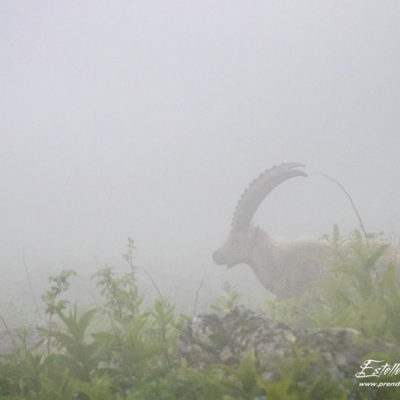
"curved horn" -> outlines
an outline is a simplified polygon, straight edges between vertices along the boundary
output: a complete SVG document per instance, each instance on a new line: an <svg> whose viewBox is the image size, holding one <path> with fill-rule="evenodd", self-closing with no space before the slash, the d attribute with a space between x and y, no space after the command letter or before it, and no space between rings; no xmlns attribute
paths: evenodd
<svg viewBox="0 0 400 400"><path fill-rule="evenodd" d="M240 231L247 230L252 219L259 206L264 199L274 188L287 179L298 176L307 176L307 174L302 171L294 168L299 167L304 167L304 164L296 163L283 163L261 173L255 180L253 180L250 184L246 190L245 190L236 206L231 226L231 230Z"/></svg>

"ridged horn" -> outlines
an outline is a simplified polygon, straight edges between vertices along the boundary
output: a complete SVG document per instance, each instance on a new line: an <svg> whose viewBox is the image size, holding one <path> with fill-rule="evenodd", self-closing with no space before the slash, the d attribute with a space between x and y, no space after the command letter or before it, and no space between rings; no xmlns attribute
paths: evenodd
<svg viewBox="0 0 400 400"><path fill-rule="evenodd" d="M300 163L282 163L267 170L260 174L257 178L252 181L241 197L237 205L232 219L231 230L240 231L247 230L253 217L259 206L267 195L277 186L284 181L290 178L298 176L307 176L307 174L301 170L295 169L298 167L305 167L305 165Z"/></svg>

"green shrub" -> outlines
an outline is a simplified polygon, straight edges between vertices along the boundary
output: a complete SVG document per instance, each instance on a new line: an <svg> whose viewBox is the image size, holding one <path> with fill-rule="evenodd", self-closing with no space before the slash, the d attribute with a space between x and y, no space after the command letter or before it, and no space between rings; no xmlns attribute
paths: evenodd
<svg viewBox="0 0 400 400"><path fill-rule="evenodd" d="M42 297L47 318L47 327L42 329L42 339L33 346L27 344L22 330L22 344L11 353L0 357L0 399L95 400L215 400L346 399L350 400L396 398L397 390L360 390L350 378L335 382L327 371L320 371L317 354L300 357L293 348L293 357L281 358L281 378L277 380L266 379L258 365L256 357L251 350L232 365L210 364L201 369L194 369L179 358L176 346L182 325L187 317L176 317L174 306L161 296L150 309L142 310L142 298L136 285L133 257L134 243L129 239L127 252L124 257L129 266L128 272L120 277L108 266L93 275L103 300L98 307L84 310L61 298L70 286L69 280L76 273L67 270L49 279L50 287ZM336 226L330 240L334 255L328 262L329 275L314 292L307 293L303 297L270 302L268 306L269 315L296 328L316 329L333 326L349 327L361 331L365 340L383 339L400 346L400 288L395 267L385 256L389 244L375 238L366 239L356 230L350 237L342 238ZM211 307L215 312L231 311L237 304L239 292L225 285L225 296L217 299ZM380 355L388 360L394 355Z"/></svg>

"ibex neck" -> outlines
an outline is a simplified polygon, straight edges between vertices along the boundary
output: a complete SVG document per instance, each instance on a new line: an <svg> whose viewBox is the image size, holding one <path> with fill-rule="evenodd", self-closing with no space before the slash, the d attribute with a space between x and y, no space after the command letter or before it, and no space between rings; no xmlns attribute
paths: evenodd
<svg viewBox="0 0 400 400"><path fill-rule="evenodd" d="M248 263L264 287L271 291L273 290L276 269L276 265L281 256L280 254L282 250L277 244L275 240L270 237L266 232L257 227L252 228L253 237L252 246Z"/></svg>

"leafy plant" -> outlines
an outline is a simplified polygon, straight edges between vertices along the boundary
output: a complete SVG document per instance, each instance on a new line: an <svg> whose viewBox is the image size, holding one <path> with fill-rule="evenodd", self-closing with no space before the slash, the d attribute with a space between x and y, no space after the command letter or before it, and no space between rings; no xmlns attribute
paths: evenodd
<svg viewBox="0 0 400 400"><path fill-rule="evenodd" d="M49 281L51 285L49 289L41 297L45 304L45 312L48 316L47 335L47 353L50 354L51 339L52 329L52 323L54 315L61 312L67 305L69 303L68 300L58 298L69 289L70 285L69 279L77 273L72 270L64 270L58 275L49 277Z"/></svg>
<svg viewBox="0 0 400 400"><path fill-rule="evenodd" d="M102 347L93 341L88 343L86 339L88 328L98 309L91 309L85 312L79 317L77 311L77 306L75 305L66 316L62 311L58 310L57 314L67 330L63 331L53 331L52 336L56 339L56 344L63 352L55 355L55 360L61 368L67 369L72 377L76 377L84 381L89 381L96 371L102 355Z"/></svg>
<svg viewBox="0 0 400 400"><path fill-rule="evenodd" d="M223 296L218 297L215 301L211 306L212 309L216 311L229 311L233 310L238 303L240 296L239 292L227 282L225 282L222 287L224 294Z"/></svg>
<svg viewBox="0 0 400 400"><path fill-rule="evenodd" d="M327 371L322 371L318 354L305 355L294 346L292 355L276 359L280 376L272 378L258 365L257 354L251 349L241 357L235 356L229 364L210 362L202 367L194 368L181 359L177 350L177 342L185 316L177 317L174 306L161 295L148 310L141 311L143 297L139 293L135 277L134 242L129 238L124 258L130 270L119 276L109 266L94 274L102 299L98 307L78 313L78 304L72 305L64 298L74 271L62 271L59 275L49 278L50 287L42 297L48 319L46 328L41 328L47 346L44 352L41 340L33 346L26 341L26 332L22 330L20 345L16 342L16 349L7 355L0 356L0 400L103 400L263 400L338 399L359 400L381 398L395 399L396 390L361 389L350 379L334 380ZM374 342L378 337L400 346L400 288L396 268L385 255L389 245L378 235L362 235L357 231L347 237L342 237L336 226L329 238L333 255L327 262L329 274L316 290L306 293L303 297L269 302L268 313L273 319L285 322L295 328L351 327L363 332L363 340ZM225 283L223 296L216 299L210 308L218 312L229 312L237 306L240 296L237 290ZM221 328L212 338L225 344L227 333ZM378 356L390 360L389 355Z"/></svg>
<svg viewBox="0 0 400 400"><path fill-rule="evenodd" d="M100 292L106 301L102 309L113 319L120 321L126 321L134 319L139 313L141 304L143 299L139 294L135 279L135 267L133 263L133 256L134 244L133 240L128 238L127 253L122 256L129 265L130 271L121 277L117 277L115 273L111 267L107 267L98 271L93 277L97 280L97 286L101 288Z"/></svg>

